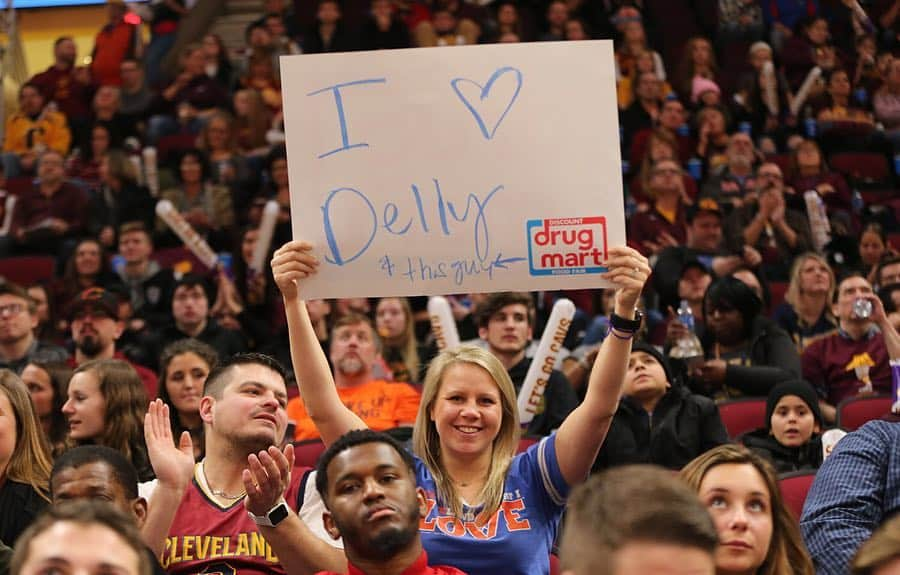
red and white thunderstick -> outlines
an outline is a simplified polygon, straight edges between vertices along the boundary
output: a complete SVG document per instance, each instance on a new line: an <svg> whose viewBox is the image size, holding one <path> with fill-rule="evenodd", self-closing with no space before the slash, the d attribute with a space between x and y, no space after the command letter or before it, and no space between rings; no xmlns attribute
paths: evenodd
<svg viewBox="0 0 900 575"><path fill-rule="evenodd" d="M258 273L262 272L266 257L270 248L275 228L280 211L280 206L276 200L268 200L263 209L259 232L250 263L250 268L254 273Z"/></svg>
<svg viewBox="0 0 900 575"><path fill-rule="evenodd" d="M791 105L791 115L796 116L798 115L806 101L815 83L822 75L822 69L817 66L811 69L797 93Z"/></svg>
<svg viewBox="0 0 900 575"><path fill-rule="evenodd" d="M535 416L550 377L559 355L563 348L563 342L572 323L576 308L571 300L563 298L556 301L553 307L537 350L533 358L518 395L518 411L521 427L525 428Z"/></svg>
<svg viewBox="0 0 900 575"><path fill-rule="evenodd" d="M452 350L460 346L460 341L456 324L452 314L451 308L446 298L442 296L434 296L429 298L427 309L432 328L439 351Z"/></svg>
<svg viewBox="0 0 900 575"><path fill-rule="evenodd" d="M157 165L157 151L155 147L147 147L142 150L144 173L146 184L153 197L157 197L159 193L158 166Z"/></svg>
<svg viewBox="0 0 900 575"><path fill-rule="evenodd" d="M205 265L211 270L216 269L217 261L217 255L206 242L175 208L170 200L162 200L156 204L156 213L172 230L182 241L187 248Z"/></svg>

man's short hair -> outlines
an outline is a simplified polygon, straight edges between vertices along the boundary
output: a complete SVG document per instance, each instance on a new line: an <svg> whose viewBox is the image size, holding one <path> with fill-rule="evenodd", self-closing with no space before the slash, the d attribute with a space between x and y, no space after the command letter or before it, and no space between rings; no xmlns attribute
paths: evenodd
<svg viewBox="0 0 900 575"><path fill-rule="evenodd" d="M63 42L70 41L74 42L74 40L72 36L59 36L54 42L54 50L58 48Z"/></svg>
<svg viewBox="0 0 900 575"><path fill-rule="evenodd" d="M217 399L221 398L223 390L229 383L228 372L238 365L260 365L270 369L275 372L286 382L288 378L287 372L282 364L271 356L258 353L240 353L224 359L215 367L211 370L204 384L203 394Z"/></svg>
<svg viewBox="0 0 900 575"><path fill-rule="evenodd" d="M895 256L886 258L879 262L877 269L877 272L875 276L879 287L885 287L885 285L882 285L881 276L882 272L886 267L900 264L900 255Z"/></svg>
<svg viewBox="0 0 900 575"><path fill-rule="evenodd" d="M476 322L479 328L487 326L491 318L506 306L511 305L520 304L525 306L527 310L528 323L531 327L534 323L534 303L530 294L525 292L500 292L489 294L483 302L476 307L475 314Z"/></svg>
<svg viewBox="0 0 900 575"><path fill-rule="evenodd" d="M96 525L108 528L122 538L137 555L139 575L152 575L150 563L147 559L147 548L136 525L133 517L127 515L110 503L92 500L77 500L63 503L57 506L49 506L22 534L17 541L10 563L10 575L20 575L23 566L29 555L32 540L60 522L70 522L87 526Z"/></svg>
<svg viewBox="0 0 900 575"><path fill-rule="evenodd" d="M135 499L139 496L138 487L138 476L134 467L128 459L120 452L107 446L95 445L85 445L75 447L65 452L54 461L50 477L51 498L55 478L66 469L74 469L95 463L103 463L109 466L117 483L121 486L124 493L128 499Z"/></svg>
<svg viewBox="0 0 900 575"><path fill-rule="evenodd" d="M119 235L120 239L125 234L138 232L143 233L152 244L152 236L145 223L141 221L129 221L120 225L119 230Z"/></svg>
<svg viewBox="0 0 900 575"><path fill-rule="evenodd" d="M415 471L415 463L413 458L407 450L395 439L388 434L367 429L350 430L340 437L323 452L316 465L316 488L327 507L328 477L327 469L332 460L338 455L344 451L357 446L370 443L384 443L396 450L414 477Z"/></svg>
<svg viewBox="0 0 900 575"><path fill-rule="evenodd" d="M865 279L868 283L868 280L864 274L857 270L847 270L838 277L837 276L833 298L833 302L837 302L840 296L840 286L847 280L858 277Z"/></svg>
<svg viewBox="0 0 900 575"><path fill-rule="evenodd" d="M332 326L330 333L332 341L338 329L349 326L355 326L360 324L364 324L368 326L372 334L376 349L380 352L382 348L382 343L377 331L371 318L363 314L355 312L349 312L336 320Z"/></svg>
<svg viewBox="0 0 900 575"><path fill-rule="evenodd" d="M15 283L7 281L0 281L0 295L10 295L25 300L29 313L33 314L36 309L36 303L27 292L25 288Z"/></svg>
<svg viewBox="0 0 900 575"><path fill-rule="evenodd" d="M648 465L630 465L616 468L593 476L574 490L569 500L565 527L561 539L560 552L562 567L579 575L607 575L613 572L613 556L620 549L632 542L669 544L699 549L713 555L718 543L717 531L709 514L692 489L668 470Z"/></svg>

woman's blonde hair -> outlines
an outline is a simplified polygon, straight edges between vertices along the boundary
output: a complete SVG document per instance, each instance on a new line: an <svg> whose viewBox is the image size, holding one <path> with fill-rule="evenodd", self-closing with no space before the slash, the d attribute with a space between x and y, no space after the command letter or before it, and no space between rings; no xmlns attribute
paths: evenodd
<svg viewBox="0 0 900 575"><path fill-rule="evenodd" d="M778 484L776 473L770 463L760 456L741 445L725 444L710 450L699 456L686 465L680 472L681 476L697 493L705 476L712 468L725 464L750 465L754 467L765 483L769 493L773 530L767 554L764 561L757 571L757 575L814 575L814 566L800 535L797 523L785 505Z"/></svg>
<svg viewBox="0 0 900 575"><path fill-rule="evenodd" d="M798 304L800 295L802 294L802 287L800 284L800 279L801 269L807 260L812 259L825 266L828 272L830 284L826 306L826 311L829 310L829 304L833 301L836 285L835 274L828 262L825 258L813 252L807 252L796 257L791 268L789 284L784 297L785 301L795 308Z"/></svg>
<svg viewBox="0 0 900 575"><path fill-rule="evenodd" d="M5 470L0 470L0 475L11 480L31 485L41 496L49 501L49 480L52 464L49 445L34 410L32 400L27 388L18 376L8 369L0 369L0 393L6 397L11 405L15 422L16 439L14 449Z"/></svg>
<svg viewBox="0 0 900 575"><path fill-rule="evenodd" d="M442 384L443 377L449 368L458 364L470 364L485 370L491 377L499 389L502 414L500 428L492 444L492 455L487 479L480 494L483 505L478 521L486 521L501 505L506 474L511 461L516 452L520 433L515 389L506 370L497 358L488 351L476 346L465 345L453 350L445 350L432 360L424 380L422 396L413 433L413 450L425 463L435 480L438 500L458 519L463 518L461 497L443 465L440 438L431 414Z"/></svg>
<svg viewBox="0 0 900 575"><path fill-rule="evenodd" d="M870 575L893 560L900 558L900 516L894 516L875 531L871 538L859 548L851 564L851 575Z"/></svg>
<svg viewBox="0 0 900 575"><path fill-rule="evenodd" d="M383 334L379 334L383 343L382 354L387 346L398 350L409 375L409 382L417 383L419 379L419 373L420 367L417 340L415 334L415 324L411 307L407 298L403 297L384 297L376 305L376 324L377 322L377 309L381 302L390 299L397 300L403 311L405 318L403 333L397 338L388 338Z"/></svg>

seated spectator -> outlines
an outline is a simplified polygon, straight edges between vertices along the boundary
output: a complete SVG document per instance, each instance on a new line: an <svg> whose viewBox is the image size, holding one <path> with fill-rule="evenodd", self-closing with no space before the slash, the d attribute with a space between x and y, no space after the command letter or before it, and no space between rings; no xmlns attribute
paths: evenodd
<svg viewBox="0 0 900 575"><path fill-rule="evenodd" d="M204 36L202 40L203 53L205 58L205 70L207 75L216 81L223 90L230 91L234 82L234 70L228 55L228 51L221 38L218 34L210 33Z"/></svg>
<svg viewBox="0 0 900 575"><path fill-rule="evenodd" d="M630 145L632 136L642 130L651 129L656 123L660 113L662 103L661 82L654 72L650 71L637 72L633 86L634 100L630 106L620 112L620 124L624 134L624 145L626 150Z"/></svg>
<svg viewBox="0 0 900 575"><path fill-rule="evenodd" d="M406 383L395 383L374 378L373 366L380 358L380 340L368 317L356 314L347 314L333 324L330 341L330 361L333 367L334 381L342 403L363 419L370 428L380 431L402 427L411 427L415 421L421 394ZM308 414L303 400L299 397L289 400L287 408L287 416L296 422L295 441L300 441L320 438L315 424Z"/></svg>
<svg viewBox="0 0 900 575"><path fill-rule="evenodd" d="M694 76L690 96L690 102L695 108L710 107L717 107L722 105L722 92L720 87L713 81L700 76Z"/></svg>
<svg viewBox="0 0 900 575"><path fill-rule="evenodd" d="M712 46L706 38L695 36L686 43L673 85L680 96L685 102L693 95L694 79L699 78L717 82L718 68Z"/></svg>
<svg viewBox="0 0 900 575"><path fill-rule="evenodd" d="M726 163L727 159L726 153L730 140L727 130L727 119L723 110L716 107L702 108L695 116L698 136L696 155L703 163L704 173L710 174L714 172Z"/></svg>
<svg viewBox="0 0 900 575"><path fill-rule="evenodd" d="M274 116L282 111L282 97L280 80L273 64L271 54L260 50L256 50L249 54L246 73L240 79L239 85L243 88L252 89L259 92L265 105Z"/></svg>
<svg viewBox="0 0 900 575"><path fill-rule="evenodd" d="M125 121L137 126L138 122L143 122L153 102L153 95L149 89L145 80L143 64L138 60L126 58L120 63L120 73L121 79L119 112Z"/></svg>
<svg viewBox="0 0 900 575"><path fill-rule="evenodd" d="M56 150L47 150L42 154L38 168L38 180L27 190L21 193L17 201L10 233L17 243L16 250L23 253L55 254L63 258L68 255L77 237L81 235L87 223L87 195L81 190L64 180L64 157Z"/></svg>
<svg viewBox="0 0 900 575"><path fill-rule="evenodd" d="M663 160L654 165L646 182L648 195L653 202L653 207L647 211L634 213L629 224L629 242L635 245L644 255L653 255L668 247L684 244L686 239L685 202L685 193L682 179L683 173L676 160Z"/></svg>
<svg viewBox="0 0 900 575"><path fill-rule="evenodd" d="M567 510L566 521L560 543L560 557L562 572L571 575L630 575L672 572L672 566L677 564L676 570L697 575L711 575L716 572L714 560L719 540L712 519L693 491L666 471L652 466L629 466L593 476L572 492Z"/></svg>
<svg viewBox="0 0 900 575"><path fill-rule="evenodd" d="M169 409L172 437L180 438L185 431L190 433L195 459L202 460L204 443L202 419L199 406L206 378L218 362L218 355L214 349L199 340L187 338L172 343L165 347L160 357L158 397Z"/></svg>
<svg viewBox="0 0 900 575"><path fill-rule="evenodd" d="M638 72L653 71L665 85L662 95L667 95L673 91L666 81L666 75L661 56L650 48L646 36L643 24L639 19L622 24L622 39L616 51L616 69L619 107L623 109L627 108L633 100L633 89Z"/></svg>
<svg viewBox="0 0 900 575"><path fill-rule="evenodd" d="M569 18L569 10L568 3L563 0L551 0L547 5L545 15L546 29L539 38L540 41L560 41L564 39L565 31L565 24Z"/></svg>
<svg viewBox="0 0 900 575"><path fill-rule="evenodd" d="M62 276L51 285L54 307L67 313L73 301L85 290L95 287L103 289L110 288L120 283L118 277L112 269L105 250L99 241L93 238L86 238L78 242L71 256L67 259Z"/></svg>
<svg viewBox="0 0 900 575"><path fill-rule="evenodd" d="M89 119L92 125L100 124L105 126L110 134L110 147L122 147L126 139L138 137L136 126L127 117L122 115L120 111L121 99L121 89L113 86L101 86L96 92L92 101L92 114ZM89 128L74 132L76 143L83 147L87 145L90 135Z"/></svg>
<svg viewBox="0 0 900 575"><path fill-rule="evenodd" d="M375 322L376 330L381 338L383 348L381 354L394 381L413 383L420 383L428 363L425 359L426 351L419 346L415 336L415 320L409 301L405 298L388 297L379 299L375 309Z"/></svg>
<svg viewBox="0 0 900 575"><path fill-rule="evenodd" d="M28 363L35 360L64 361L69 357L65 349L37 338L34 331L38 322L35 303L23 288L13 283L4 281L0 285L0 368L8 369L19 375Z"/></svg>
<svg viewBox="0 0 900 575"><path fill-rule="evenodd" d="M716 40L719 47L723 48L736 41L751 42L761 40L766 30L761 8L757 3L740 0L719 0L717 15L718 27Z"/></svg>
<svg viewBox="0 0 900 575"><path fill-rule="evenodd" d="M900 518L895 517L882 524L867 542L863 544L856 553L852 562L851 575L890 575L891 571L895 571L900 563Z"/></svg>
<svg viewBox="0 0 900 575"><path fill-rule="evenodd" d="M764 42L757 42L749 47L748 59L751 68L739 78L734 100L738 111L736 120L750 122L753 134L776 135L790 120L790 91L787 80L782 71L775 69L772 48ZM771 76L767 76L765 70L768 65L772 71Z"/></svg>
<svg viewBox="0 0 900 575"><path fill-rule="evenodd" d="M796 257L792 264L789 283L785 296L785 301L774 311L774 319L791 337L800 354L808 344L819 337L830 333L837 328L837 321L831 310L831 303L834 299L835 285L834 272L823 257L813 252L808 252Z"/></svg>
<svg viewBox="0 0 900 575"><path fill-rule="evenodd" d="M756 170L757 152L752 139L748 134L741 132L735 132L729 139L726 154L726 163L710 174L702 188L702 194L715 200L722 206L726 213L730 214L733 209L743 205L745 196L751 191L755 192L756 184Z"/></svg>
<svg viewBox="0 0 900 575"><path fill-rule="evenodd" d="M874 285L879 285L876 280L876 276L880 264L883 260L897 256L897 252L889 245L886 234L880 224L875 222L871 222L864 227L859 236L859 253L861 262L863 267L862 270L869 282Z"/></svg>
<svg viewBox="0 0 900 575"><path fill-rule="evenodd" d="M501 0L493 3L493 17L487 18L482 29L482 33L479 43L494 43L501 42L504 35L513 35L520 41L530 41L534 39L533 31L526 16L530 15L526 6L521 6L513 0ZM376 7L385 4L391 5L390 0L376 0L373 4L373 14Z"/></svg>
<svg viewBox="0 0 900 575"><path fill-rule="evenodd" d="M345 27L339 2L335 0L318 0L318 6L316 14L316 23L304 36L302 48L305 53L321 53L350 51L355 49L355 43L354 38Z"/></svg>
<svg viewBox="0 0 900 575"><path fill-rule="evenodd" d="M758 171L755 189L746 190L742 205L734 210L726 221L725 227L728 231L726 240L730 250L737 251L746 246L752 247L760 253L767 278L778 281L786 281L789 273L789 262L796 256L809 249L811 245L811 235L808 218L801 213L786 206L783 177L777 164L767 162L761 165Z"/></svg>
<svg viewBox="0 0 900 575"><path fill-rule="evenodd" d="M13 546L21 534L49 502L48 491L48 482L52 461L48 446L43 434L27 389L20 379L9 370L0 370L0 411L2 418L4 440L0 445L0 540Z"/></svg>
<svg viewBox="0 0 900 575"><path fill-rule="evenodd" d="M424 22L417 27L415 31L416 46L421 47L467 45L475 44L480 33L480 29L476 23L469 19L462 17L452 6L453 0L440 0L432 9L430 22Z"/></svg>
<svg viewBox="0 0 900 575"><path fill-rule="evenodd" d="M68 432L68 425L62 412L62 407L66 400L66 391L73 371L63 362L36 359L29 362L22 371L21 378L28 390L38 419L52 453L56 455L64 451L65 443Z"/></svg>
<svg viewBox="0 0 900 575"><path fill-rule="evenodd" d="M831 214L841 211L848 213L851 209L851 192L844 178L838 173L830 170L816 141L809 139L802 142L793 150L791 156L789 185L797 196L796 200L792 201L792 205L797 205L802 201L800 197L803 193L809 190L817 191Z"/></svg>
<svg viewBox="0 0 900 575"><path fill-rule="evenodd" d="M272 245L278 245L282 241L289 241L292 236L290 224L290 208L291 202L290 195L288 167L286 149L284 145L279 145L272 148L265 158L266 166L266 179L268 183L253 200L248 212L249 223L254 226L258 226L261 220L263 209L267 200L276 200L281 207L273 238Z"/></svg>
<svg viewBox="0 0 900 575"><path fill-rule="evenodd" d="M119 227L118 250L124 261L122 268L116 271L129 292L131 307L136 318L140 319L141 325L135 327L139 329L146 325L155 330L170 322L171 312L170 303L174 289L175 279L173 272L170 268L161 268L157 262L151 259L154 246L147 226L141 222L128 222ZM151 363L155 361L149 357L143 358L143 363Z"/></svg>
<svg viewBox="0 0 900 575"><path fill-rule="evenodd" d="M521 390L532 360L526 353L532 341L535 318L534 304L530 294L519 292L500 292L488 295L475 309L474 315L478 328L478 336L485 343L487 348L500 362L506 370L517 393ZM578 404L577 397L562 372L553 369L547 376L547 383L535 416L527 427L527 434L534 436L546 436L559 427L566 417Z"/></svg>
<svg viewBox="0 0 900 575"><path fill-rule="evenodd" d="M392 0L373 0L371 4L371 10L363 26L360 39L360 47L364 50L393 49L406 48L410 47L411 43L409 31L399 16L395 14L395 8ZM505 6L510 6L515 14L514 4L506 2ZM503 8L498 8L498 14L503 12ZM506 24L511 28L515 25Z"/></svg>
<svg viewBox="0 0 900 575"><path fill-rule="evenodd" d="M819 110L816 117L819 122L838 122L855 124L874 128L874 121L871 113L860 107L858 103L853 101L853 88L847 71L841 68L836 68L827 76L826 89L827 94L825 107Z"/></svg>
<svg viewBox="0 0 900 575"><path fill-rule="evenodd" d="M890 520L900 508L900 491L897 487L900 465L895 447L900 439L900 426L893 422L873 421L850 433L839 441L818 472L807 496L800 523L804 538L815 563L817 573L821 575L846 575L854 555L863 543L870 539L879 527Z"/></svg>
<svg viewBox="0 0 900 575"><path fill-rule="evenodd" d="M105 155L110 151L111 141L110 131L106 125L97 123L90 128L90 138L84 147L76 149L66 163L66 174L70 182L80 185L85 191L92 193L101 185L100 164Z"/></svg>
<svg viewBox="0 0 900 575"><path fill-rule="evenodd" d="M823 459L823 449L820 432L823 426L818 397L810 385L802 380L793 380L780 383L774 387L768 395L766 409L766 426L744 435L742 439L743 444L769 461L778 473L814 470L818 469Z"/></svg>
<svg viewBox="0 0 900 575"><path fill-rule="evenodd" d="M771 320L761 315L762 302L746 284L736 278L730 276L717 279L707 290L704 300L704 323L706 327L702 340L707 360L694 369L691 375L694 385L707 392L714 392L717 398L744 396L766 396L777 383L800 376L800 359L788 335Z"/></svg>
<svg viewBox="0 0 900 575"><path fill-rule="evenodd" d="M137 373L145 389L146 396L151 397L156 396L157 384L156 374L148 368L130 362L117 348L117 340L121 338L125 326L119 318L119 300L114 294L99 287L94 287L84 291L75 299L69 309L69 315L71 334L75 349L74 356L67 362L70 367L78 367L92 360L107 359L117 359L127 362Z"/></svg>
<svg viewBox="0 0 900 575"><path fill-rule="evenodd" d="M802 355L803 378L814 385L822 401L821 408L824 421L830 424L836 420L836 406L844 399L862 394L880 393L891 394L891 375L888 359L900 358L900 335L889 322L882 303L875 295L869 282L859 275L850 275L838 283L835 301L832 306L832 310L838 321L839 330L833 334L820 338L807 346ZM870 302L872 307L871 315L859 316L856 303L859 299Z"/></svg>
<svg viewBox="0 0 900 575"><path fill-rule="evenodd" d="M53 151L63 156L67 155L72 140L72 136L64 115L60 112L48 107L45 97L38 86L32 83L26 83L19 89L19 111L6 120L4 133L3 152L4 173L8 179L23 174L33 174L37 172L38 161L44 150Z"/></svg>
<svg viewBox="0 0 900 575"><path fill-rule="evenodd" d="M317 466L316 487L326 507L323 517L326 530L336 540L342 537L350 571L360 575L402 575L414 572L437 575L466 575L461 570L446 566L428 566L428 557L422 546L418 522L425 519L428 507L416 482L416 462L405 448L388 435L366 429L350 431L337 439L321 457ZM347 489L348 479L352 484L378 486L374 492L369 489ZM390 523L371 519L380 510L385 519L389 515L394 517ZM322 571L319 575L340 575L332 571Z"/></svg>
<svg viewBox="0 0 900 575"><path fill-rule="evenodd" d="M148 401L146 391L137 372L125 361L113 359L103 359L86 362L76 368L67 388L68 398L62 409L69 426L68 440L71 445L95 444L108 446L120 452L131 462L138 474L140 481L149 481L154 475L150 463L144 438L144 416L147 410Z"/></svg>
<svg viewBox="0 0 900 575"><path fill-rule="evenodd" d="M125 16L129 12L124 0L107 0L107 21L95 37L90 66L91 78L94 84L100 86L121 86L120 65L125 58L133 58L140 55L141 45L140 30L138 26L131 22L126 21Z"/></svg>
<svg viewBox="0 0 900 575"><path fill-rule="evenodd" d="M900 256L892 256L880 262L876 276L876 285L882 288L891 285L900 283Z"/></svg>
<svg viewBox="0 0 900 575"><path fill-rule="evenodd" d="M278 12L269 12L264 16L262 21L271 36L272 55L274 56L274 66L276 74L280 77L278 60L281 56L302 54L302 51L299 45L288 32L286 22L283 14Z"/></svg>
<svg viewBox="0 0 900 575"><path fill-rule="evenodd" d="M179 186L163 190L160 194L160 199L170 200L175 208L214 249L224 249L230 245L229 235L235 222L235 217L230 190L226 187L212 183L209 162L204 153L194 149L185 151L179 158L176 178ZM164 242L170 245L180 245L180 241L161 218L157 218L156 231Z"/></svg>
<svg viewBox="0 0 900 575"><path fill-rule="evenodd" d="M239 153L244 156L263 156L269 151L269 145L266 137L272 123L271 114L265 105L260 94L254 90L243 89L235 92L233 99L233 104L235 115L234 121L235 141Z"/></svg>
<svg viewBox="0 0 900 575"><path fill-rule="evenodd" d="M138 184L136 169L125 154L118 150L112 150L102 158L99 165L100 187L91 199L89 229L107 249L117 246L118 242L117 234L120 227L127 222L141 221L148 229L154 224L156 202L146 187Z"/></svg>
<svg viewBox="0 0 900 575"><path fill-rule="evenodd" d="M728 436L719 416L717 407L711 399L693 394L676 380L665 358L654 346L641 342L633 344L620 402L606 437L591 471L632 463L650 463L677 470L699 455L714 447L728 442Z"/></svg>
<svg viewBox="0 0 900 575"><path fill-rule="evenodd" d="M644 182L648 180L655 165L662 160L671 160L679 162L680 146L679 141L673 136L674 132L670 132L661 128L651 130L642 130L637 137L647 136L642 140L646 151L640 164L640 169L631 181L628 192L637 204L638 211L646 211L650 202L644 190ZM691 204L698 194L696 181L687 173L682 173L681 177L685 194L684 201Z"/></svg>
<svg viewBox="0 0 900 575"><path fill-rule="evenodd" d="M864 95L866 103L871 102L870 98L881 86L883 82L883 76L877 65L877 58L878 46L875 37L866 33L856 36L855 44L855 56L856 64L852 82L858 89L864 91L859 95Z"/></svg>
<svg viewBox="0 0 900 575"><path fill-rule="evenodd" d="M65 336L59 332L63 331L59 314L53 303L48 282L41 281L30 285L26 287L27 294L35 304L35 315L38 321L37 327L33 330L38 339L54 343L61 343Z"/></svg>
<svg viewBox="0 0 900 575"><path fill-rule="evenodd" d="M835 63L833 59L835 55L832 48L828 46L830 34L828 21L823 17L815 15L804 15L795 19L793 26L783 26L779 27L781 37L777 39L773 37L772 45L780 55L786 76L791 90L796 93L813 67L824 63L828 51L832 50L830 66L826 66L822 69L830 69ZM782 0L779 0L779 4L788 4ZM795 28L796 33L790 31L791 27ZM781 38L788 40L783 42Z"/></svg>
<svg viewBox="0 0 900 575"><path fill-rule="evenodd" d="M146 138L148 144L155 146L161 137L171 135L182 129L194 134L199 132L206 118L219 108L227 107L227 92L213 79L206 74L206 62L202 46L197 44L191 44L184 49L180 61L180 71L177 77L160 92L154 105L156 113L150 117L147 125Z"/></svg>
<svg viewBox="0 0 900 575"><path fill-rule="evenodd" d="M617 81L617 96L619 108L623 110L628 108L635 101L637 80L640 75L645 72L652 72L661 78L660 93L668 98L668 96L673 94L672 87L664 80L665 74L660 75L655 65L654 55L659 55L654 52L647 51L643 51L636 54L633 65L629 74L622 77Z"/></svg>
<svg viewBox="0 0 900 575"><path fill-rule="evenodd" d="M65 117L72 132L77 132L85 119L89 117L92 88L88 69L83 66L76 66L77 56L77 46L71 36L61 36L55 40L53 48L53 63L44 71L33 76L28 83L36 86L48 103L53 102Z"/></svg>
<svg viewBox="0 0 900 575"><path fill-rule="evenodd" d="M783 575L814 575L813 565L795 521L785 503L778 484L776 473L769 463L743 446L723 445L702 454L682 469L681 476L696 492L709 511L717 528L720 544L716 553L716 573L769 573Z"/></svg>
<svg viewBox="0 0 900 575"><path fill-rule="evenodd" d="M884 126L885 133L894 145L895 150L900 148L900 103L900 60L892 60L884 77L884 82L882 86L873 96L873 106L875 120Z"/></svg>
<svg viewBox="0 0 900 575"><path fill-rule="evenodd" d="M201 132L197 147L206 154L211 166L211 182L216 185L228 186L232 193L233 197L243 197L247 195L246 188L252 187L256 180L253 176L249 162L240 152L237 146L237 133L235 129L234 120L228 113L218 112L211 116Z"/></svg>
<svg viewBox="0 0 900 575"><path fill-rule="evenodd" d="M695 145L687 130L688 127L686 123L687 118L684 106L678 98L669 96L664 100L658 118L658 124L655 129L647 129L637 132L632 139L630 150L630 161L632 166L640 165L648 150L649 136L657 130L666 132L675 138L677 145L677 157L682 164L686 164L694 153Z"/></svg>
<svg viewBox="0 0 900 575"><path fill-rule="evenodd" d="M208 292L209 286L205 279L195 274L187 274L175 282L171 303L172 323L155 333L147 333L145 344L150 357L159 357L166 346L183 338L194 338L212 347L223 358L248 351L248 347L245 337L241 332L222 326L210 313L210 297Z"/></svg>

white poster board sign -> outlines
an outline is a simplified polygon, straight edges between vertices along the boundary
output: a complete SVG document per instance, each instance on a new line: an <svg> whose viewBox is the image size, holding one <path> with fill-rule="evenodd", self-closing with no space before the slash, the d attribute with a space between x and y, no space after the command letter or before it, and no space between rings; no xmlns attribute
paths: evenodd
<svg viewBox="0 0 900 575"><path fill-rule="evenodd" d="M305 284L304 295L310 298L440 294L518 290L544 290L601 287L608 247L626 243L612 42L591 41L437 48L282 57L281 61L294 238L311 241L322 264L316 277Z"/></svg>

